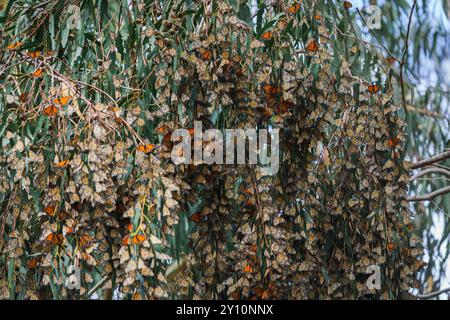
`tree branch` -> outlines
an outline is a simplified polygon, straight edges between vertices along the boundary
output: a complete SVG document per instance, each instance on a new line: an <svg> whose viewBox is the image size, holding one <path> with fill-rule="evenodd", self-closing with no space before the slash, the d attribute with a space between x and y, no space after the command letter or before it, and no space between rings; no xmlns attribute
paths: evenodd
<svg viewBox="0 0 450 320"><path fill-rule="evenodd" d="M443 293L450 292L450 288L445 288L447 289L444 289L437 291L426 294L419 294L415 296L416 298L421 299L429 299L438 296Z"/></svg>
<svg viewBox="0 0 450 320"><path fill-rule="evenodd" d="M408 112L406 104L405 90L404 85L404 66L407 61L407 55L409 46L408 44L412 19L413 14L415 6L416 6L417 0L414 0L409 17L406 36L405 39L404 49L402 55L400 63L400 79L401 91L403 107L405 112L406 117L408 117Z"/></svg>
<svg viewBox="0 0 450 320"><path fill-rule="evenodd" d="M437 173L443 174L444 175L449 178L450 178L450 171L442 168L437 168L431 167L433 168L427 168L413 176L412 176L410 180L415 180L424 176L428 174Z"/></svg>
<svg viewBox="0 0 450 320"><path fill-rule="evenodd" d="M88 291L87 296L89 297L95 293L108 279L109 281L110 276L108 275L106 276L104 276L92 289Z"/></svg>
<svg viewBox="0 0 450 320"><path fill-rule="evenodd" d="M450 186L449 186L442 188L428 194L414 196L407 198L407 201L413 202L416 201L422 201L431 200L437 196L448 193L450 193Z"/></svg>
<svg viewBox="0 0 450 320"><path fill-rule="evenodd" d="M415 169L420 168L425 166L430 165L434 163L442 161L450 158L450 151L447 151L443 153L433 157L414 163L411 165L411 169Z"/></svg>

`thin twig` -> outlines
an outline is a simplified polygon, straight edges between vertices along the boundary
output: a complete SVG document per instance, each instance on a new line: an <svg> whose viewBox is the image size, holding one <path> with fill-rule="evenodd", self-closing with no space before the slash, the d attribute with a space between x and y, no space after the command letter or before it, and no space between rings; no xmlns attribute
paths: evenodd
<svg viewBox="0 0 450 320"><path fill-rule="evenodd" d="M357 7L357 11L362 20L367 27L370 33L374 36L377 41L390 57L392 57L396 61L400 63L400 60L392 54L389 50L383 43L379 38L376 33L372 31L372 29L362 15L359 9Z"/></svg>
<svg viewBox="0 0 450 320"><path fill-rule="evenodd" d="M405 41L404 48L400 63L400 80L402 99L403 106L406 116L408 116L408 110L407 110L405 93L404 84L404 80L403 76L404 72L404 66L406 62L408 49L409 45L408 44L412 19L413 12L417 2L417 0L414 0L409 17L406 36Z"/></svg>

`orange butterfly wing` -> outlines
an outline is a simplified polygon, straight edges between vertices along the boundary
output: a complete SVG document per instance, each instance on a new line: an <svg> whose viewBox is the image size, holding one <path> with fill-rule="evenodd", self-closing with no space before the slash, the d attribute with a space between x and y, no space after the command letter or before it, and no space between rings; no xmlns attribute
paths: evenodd
<svg viewBox="0 0 450 320"><path fill-rule="evenodd" d="M264 92L267 94L274 94L275 91L276 93L276 88L270 84L265 84L263 87Z"/></svg>
<svg viewBox="0 0 450 320"><path fill-rule="evenodd" d="M253 271L253 269L249 264L245 266L243 270L245 273L252 273Z"/></svg>
<svg viewBox="0 0 450 320"><path fill-rule="evenodd" d="M191 136L193 136L195 133L195 129L193 128L189 128L188 131Z"/></svg>
<svg viewBox="0 0 450 320"><path fill-rule="evenodd" d="M56 211L56 207L54 206L48 206L44 208L44 212L48 215L52 217L55 216Z"/></svg>
<svg viewBox="0 0 450 320"><path fill-rule="evenodd" d="M35 70L32 74L32 76L37 78L42 77L44 70L42 69L39 69Z"/></svg>
<svg viewBox="0 0 450 320"><path fill-rule="evenodd" d="M376 85L372 84L368 86L368 91L373 94L377 93L379 90L380 92L381 86Z"/></svg>
<svg viewBox="0 0 450 320"><path fill-rule="evenodd" d="M393 63L397 60L396 59L392 57L388 57L387 59L386 57L386 61L390 64L395 64Z"/></svg>
<svg viewBox="0 0 450 320"><path fill-rule="evenodd" d="M28 52L27 55L31 58L38 58L41 54L41 52L40 51L37 51L33 52Z"/></svg>
<svg viewBox="0 0 450 320"><path fill-rule="evenodd" d="M264 40L270 40L272 38L273 34L271 31L267 31L263 33L261 37Z"/></svg>
<svg viewBox="0 0 450 320"><path fill-rule="evenodd" d="M153 144L147 144L145 145L141 145L137 147L137 150L142 151L140 152L146 153L146 154L151 152L156 146Z"/></svg>
<svg viewBox="0 0 450 320"><path fill-rule="evenodd" d="M391 148L393 148L397 146L399 142L399 140L396 136L395 138L389 140L388 142L388 146Z"/></svg>
<svg viewBox="0 0 450 320"><path fill-rule="evenodd" d="M345 9L349 9L353 7L352 3L348 1L344 1L343 5Z"/></svg>
<svg viewBox="0 0 450 320"><path fill-rule="evenodd" d="M61 244L63 240L63 238L62 234L58 234L52 233L46 237L47 242L48 242L52 244Z"/></svg>
<svg viewBox="0 0 450 320"><path fill-rule="evenodd" d="M19 48L24 44L21 42L18 42L11 44L6 47L9 50L14 50Z"/></svg>
<svg viewBox="0 0 450 320"><path fill-rule="evenodd" d="M55 167L59 168L63 168L63 167L67 166L67 165L69 162L69 160L65 159L67 160L63 160L55 164Z"/></svg>
<svg viewBox="0 0 450 320"><path fill-rule="evenodd" d="M164 125L162 125L155 129L155 132L162 135L166 133L168 131L168 127Z"/></svg>
<svg viewBox="0 0 450 320"><path fill-rule="evenodd" d="M212 56L212 51L210 50L205 50L202 54L202 58L205 60L210 60Z"/></svg>
<svg viewBox="0 0 450 320"><path fill-rule="evenodd" d="M82 247L84 247L88 245L91 241L92 240L91 237L85 234L80 237L79 241Z"/></svg>
<svg viewBox="0 0 450 320"><path fill-rule="evenodd" d="M58 113L58 109L53 105L51 105L49 106L45 108L44 107L43 113L48 116L54 116Z"/></svg>
<svg viewBox="0 0 450 320"><path fill-rule="evenodd" d="M306 48L308 50L306 51L313 52L318 51L318 45L316 41L315 40L311 40L313 41L310 41Z"/></svg>
<svg viewBox="0 0 450 320"><path fill-rule="evenodd" d="M195 213L190 217L191 221L192 221L196 223L199 223L201 220L201 214L199 213Z"/></svg>
<svg viewBox="0 0 450 320"><path fill-rule="evenodd" d="M35 269L38 263L38 259L35 257L33 257L28 263L28 265L27 263L29 269Z"/></svg>
<svg viewBox="0 0 450 320"><path fill-rule="evenodd" d="M388 252L390 253L394 250L395 246L393 242L389 242L387 245Z"/></svg>
<svg viewBox="0 0 450 320"><path fill-rule="evenodd" d="M66 235L74 233L74 229L71 227L67 226L63 226L63 233Z"/></svg>
<svg viewBox="0 0 450 320"><path fill-rule="evenodd" d="M122 240L122 245L127 246L125 245L129 245L129 240L130 236L128 235L126 235Z"/></svg>
<svg viewBox="0 0 450 320"><path fill-rule="evenodd" d="M70 97L68 96L63 96L65 97L58 98L53 100L54 103L62 106L66 105L70 99Z"/></svg>
<svg viewBox="0 0 450 320"><path fill-rule="evenodd" d="M146 238L146 236L141 234L136 234L138 235L134 236L132 240L133 244L137 244L136 245L140 244L144 242Z"/></svg>
<svg viewBox="0 0 450 320"><path fill-rule="evenodd" d="M299 10L301 6L300 3L296 3L293 5L288 9L289 13L294 14L296 14Z"/></svg>

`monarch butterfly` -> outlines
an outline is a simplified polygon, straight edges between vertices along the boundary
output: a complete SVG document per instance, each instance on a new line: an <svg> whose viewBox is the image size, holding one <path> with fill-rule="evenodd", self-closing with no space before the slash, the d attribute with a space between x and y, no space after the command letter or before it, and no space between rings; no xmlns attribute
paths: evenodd
<svg viewBox="0 0 450 320"><path fill-rule="evenodd" d="M201 215L198 211L197 213L195 213L190 217L191 221L196 222L194 223L199 223L202 219Z"/></svg>
<svg viewBox="0 0 450 320"><path fill-rule="evenodd" d="M38 78L42 77L42 76L44 72L44 70L42 69L39 69L35 70L32 74L32 76Z"/></svg>
<svg viewBox="0 0 450 320"><path fill-rule="evenodd" d="M92 240L92 239L89 235L85 234L83 234L79 239L79 241L82 247L84 247L88 245Z"/></svg>
<svg viewBox="0 0 450 320"><path fill-rule="evenodd" d="M15 42L17 43L9 44L7 47L8 50L15 50L21 47L24 44L21 42Z"/></svg>
<svg viewBox="0 0 450 320"><path fill-rule="evenodd" d="M56 212L56 206L48 206L43 209L46 214L52 217L54 217Z"/></svg>
<svg viewBox="0 0 450 320"><path fill-rule="evenodd" d="M296 14L300 8L301 7L300 3L296 3L293 5L288 9L289 13L294 14Z"/></svg>
<svg viewBox="0 0 450 320"><path fill-rule="evenodd" d="M58 219L62 221L66 219L68 216L67 212L63 211L60 211L58 214Z"/></svg>
<svg viewBox="0 0 450 320"><path fill-rule="evenodd" d="M36 51L32 52L28 52L27 55L31 58L38 58L41 54L41 52L39 51Z"/></svg>
<svg viewBox="0 0 450 320"><path fill-rule="evenodd" d="M57 114L58 113L58 109L53 105L49 105L51 106L45 107L43 111L45 115L49 116L53 116Z"/></svg>
<svg viewBox="0 0 450 320"><path fill-rule="evenodd" d="M90 264L95 264L95 259L89 254L85 252L82 252L81 255L82 259Z"/></svg>
<svg viewBox="0 0 450 320"><path fill-rule="evenodd" d="M395 64L393 63L397 60L393 57L390 57L386 58L386 61L390 64Z"/></svg>
<svg viewBox="0 0 450 320"><path fill-rule="evenodd" d="M283 99L280 104L277 108L277 111L280 113L286 113L290 107L291 108L293 105L293 103L288 101L286 101Z"/></svg>
<svg viewBox="0 0 450 320"><path fill-rule="evenodd" d="M74 233L74 229L71 227L67 226L63 226L63 235L66 235Z"/></svg>
<svg viewBox="0 0 450 320"><path fill-rule="evenodd" d="M252 273L254 271L252 267L248 264L248 265L245 266L243 270L243 272L248 273Z"/></svg>
<svg viewBox="0 0 450 320"><path fill-rule="evenodd" d="M50 233L46 238L47 242L48 242L52 244L56 244L57 245L62 244L64 238L62 234Z"/></svg>
<svg viewBox="0 0 450 320"><path fill-rule="evenodd" d="M261 37L264 40L270 40L272 38L273 34L271 31L267 31L263 33Z"/></svg>
<svg viewBox="0 0 450 320"><path fill-rule="evenodd" d="M166 133L163 138L163 141L162 139L163 144L167 144L170 143L171 139L171 133L169 132L170 133Z"/></svg>
<svg viewBox="0 0 450 320"><path fill-rule="evenodd" d="M322 17L319 15L315 15L314 18L316 21L321 21Z"/></svg>
<svg viewBox="0 0 450 320"><path fill-rule="evenodd" d="M65 96L63 97L54 99L53 102L58 105L63 106L67 104L70 99L70 97L69 96Z"/></svg>
<svg viewBox="0 0 450 320"><path fill-rule="evenodd" d="M388 145L390 148L394 148L398 145L399 141L400 140L396 137L393 138L388 141Z"/></svg>
<svg viewBox="0 0 450 320"><path fill-rule="evenodd" d="M318 51L318 45L316 41L315 40L311 40L307 46L306 49L307 51L312 52Z"/></svg>
<svg viewBox="0 0 450 320"><path fill-rule="evenodd" d="M343 5L346 10L347 8L347 10L353 7L352 3L348 1L344 1Z"/></svg>
<svg viewBox="0 0 450 320"><path fill-rule="evenodd" d="M269 298L269 294L268 291L258 287L254 289L254 291L257 297L259 297L261 299L267 299Z"/></svg>
<svg viewBox="0 0 450 320"><path fill-rule="evenodd" d="M156 146L153 144L148 144L144 145L141 145L137 147L137 150L147 154L151 152Z"/></svg>
<svg viewBox="0 0 450 320"><path fill-rule="evenodd" d="M264 108L262 111L262 115L265 117L271 117L273 113L271 109L269 108Z"/></svg>
<svg viewBox="0 0 450 320"><path fill-rule="evenodd" d="M379 92L379 91L381 88L381 86L376 85L372 84L368 86L368 90L371 94L375 94L375 93Z"/></svg>
<svg viewBox="0 0 450 320"><path fill-rule="evenodd" d="M268 95L274 95L280 92L280 89L270 84L265 84L263 87L263 89L267 96Z"/></svg>
<svg viewBox="0 0 450 320"><path fill-rule="evenodd" d="M189 128L188 131L191 136L193 136L195 133L195 129L193 128Z"/></svg>
<svg viewBox="0 0 450 320"><path fill-rule="evenodd" d="M122 245L127 246L125 245L129 245L129 240L130 236L128 235L126 235L122 240Z"/></svg>
<svg viewBox="0 0 450 320"><path fill-rule="evenodd" d="M212 56L212 51L210 50L206 50L204 51L203 51L202 55L202 59L206 60L210 60Z"/></svg>
<svg viewBox="0 0 450 320"><path fill-rule="evenodd" d="M164 134L168 131L168 127L164 125L162 125L155 129L155 132L159 134Z"/></svg>
<svg viewBox="0 0 450 320"><path fill-rule="evenodd" d="M393 242L389 242L387 245L387 249L390 254L393 250L394 250L395 246Z"/></svg>
<svg viewBox="0 0 450 320"><path fill-rule="evenodd" d="M38 258L34 257L31 259L29 260L31 261L28 261L27 265L29 269L35 269L37 266L38 262Z"/></svg>
<svg viewBox="0 0 450 320"><path fill-rule="evenodd" d="M135 292L132 296L132 300L135 300L140 301L138 300L143 300L144 298L140 292Z"/></svg>
<svg viewBox="0 0 450 320"><path fill-rule="evenodd" d="M252 195L253 193L251 189L250 188L246 188L242 187L241 189L243 193L247 194L248 195Z"/></svg>
<svg viewBox="0 0 450 320"><path fill-rule="evenodd" d="M137 245L142 243L146 240L146 236L141 234L139 234L132 237L132 242Z"/></svg>
<svg viewBox="0 0 450 320"><path fill-rule="evenodd" d="M67 166L67 165L69 162L69 160L67 159L56 163L55 166L55 167L59 168L63 168L63 167Z"/></svg>
<svg viewBox="0 0 450 320"><path fill-rule="evenodd" d="M19 100L23 103L25 103L28 99L28 95L26 93L22 93L19 97Z"/></svg>
<svg viewBox="0 0 450 320"><path fill-rule="evenodd" d="M254 290L255 294L259 297L261 297L265 290L259 287L258 287L254 288Z"/></svg>
<svg viewBox="0 0 450 320"><path fill-rule="evenodd" d="M395 151L393 151L392 154L392 158L395 160L397 160L400 156L399 152Z"/></svg>

